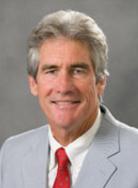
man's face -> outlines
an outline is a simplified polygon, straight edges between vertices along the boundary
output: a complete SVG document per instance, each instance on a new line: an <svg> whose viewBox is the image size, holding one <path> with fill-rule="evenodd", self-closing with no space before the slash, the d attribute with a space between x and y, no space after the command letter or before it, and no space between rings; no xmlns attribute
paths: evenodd
<svg viewBox="0 0 138 188"><path fill-rule="evenodd" d="M104 89L105 81L100 81L97 84L93 67L91 63L89 50L86 44L82 43L78 41L68 39L63 37L61 37L54 39L49 39L44 42L40 48L40 61L37 75L36 79L29 77L31 91L33 95L38 96L40 105L48 120L53 130L58 130L63 129L70 130L81 129L81 126L85 125L90 120L91 125L96 117L99 104L98 96L102 95Z"/></svg>

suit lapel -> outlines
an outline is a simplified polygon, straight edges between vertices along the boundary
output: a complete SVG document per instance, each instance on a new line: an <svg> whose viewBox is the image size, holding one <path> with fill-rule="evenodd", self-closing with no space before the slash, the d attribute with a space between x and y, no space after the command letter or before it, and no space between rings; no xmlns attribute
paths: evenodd
<svg viewBox="0 0 138 188"><path fill-rule="evenodd" d="M119 152L119 128L110 122L115 121L110 118L110 114L107 115L103 115L106 116L103 118L101 126L97 134L94 139L92 144L87 155L85 159L79 175L77 181L75 185L75 188L85 188L83 187L92 188L90 187L99 188L104 188L108 182L112 177L116 171L117 170L117 166L115 166L112 162L111 158Z"/></svg>
<svg viewBox="0 0 138 188"><path fill-rule="evenodd" d="M26 188L36 188L40 187L43 188L47 188L47 171L48 157L48 153L49 151L47 131L43 131L41 135L38 134L36 138L32 140L32 144L28 149L28 150L24 156L22 166L23 179L24 185L23 187Z"/></svg>

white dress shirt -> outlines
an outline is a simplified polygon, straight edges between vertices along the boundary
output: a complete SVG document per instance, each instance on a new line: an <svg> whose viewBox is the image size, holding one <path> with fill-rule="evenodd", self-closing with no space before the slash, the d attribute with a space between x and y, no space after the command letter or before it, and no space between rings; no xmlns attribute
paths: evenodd
<svg viewBox="0 0 138 188"><path fill-rule="evenodd" d="M71 143L65 147L63 146L59 143L57 141L53 136L49 125L49 134L50 152L49 162L48 175L48 184L49 188L52 188L54 182L56 177L57 169L57 163L55 159L55 153L58 148L63 147L65 150L68 156L71 163L70 168L71 180L71 184L74 185L78 176L80 170L83 163L85 157L88 151L94 137L99 128L101 121L101 115L102 117L100 110L99 111L97 117L94 123L88 131Z"/></svg>

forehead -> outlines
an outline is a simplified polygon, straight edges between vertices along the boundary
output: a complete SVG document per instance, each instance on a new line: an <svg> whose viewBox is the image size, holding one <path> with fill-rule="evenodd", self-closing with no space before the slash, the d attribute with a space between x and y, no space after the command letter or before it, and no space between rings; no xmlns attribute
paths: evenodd
<svg viewBox="0 0 138 188"><path fill-rule="evenodd" d="M74 40L63 37L57 37L59 38L54 38L48 39L45 41L44 41L39 50L39 53L40 63L53 63L62 62L63 60L64 64L66 62L71 63L75 61L91 62L90 61L90 51L88 46L86 43L78 41L79 40Z"/></svg>

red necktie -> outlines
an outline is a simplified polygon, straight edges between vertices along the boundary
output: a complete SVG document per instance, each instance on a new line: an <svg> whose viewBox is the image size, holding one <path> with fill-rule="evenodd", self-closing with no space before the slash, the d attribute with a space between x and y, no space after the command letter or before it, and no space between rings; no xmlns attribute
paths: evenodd
<svg viewBox="0 0 138 188"><path fill-rule="evenodd" d="M55 155L58 163L57 175L54 183L53 188L70 188L70 176L68 168L69 162L68 156L67 155L64 149L65 148L60 148L56 151Z"/></svg>

